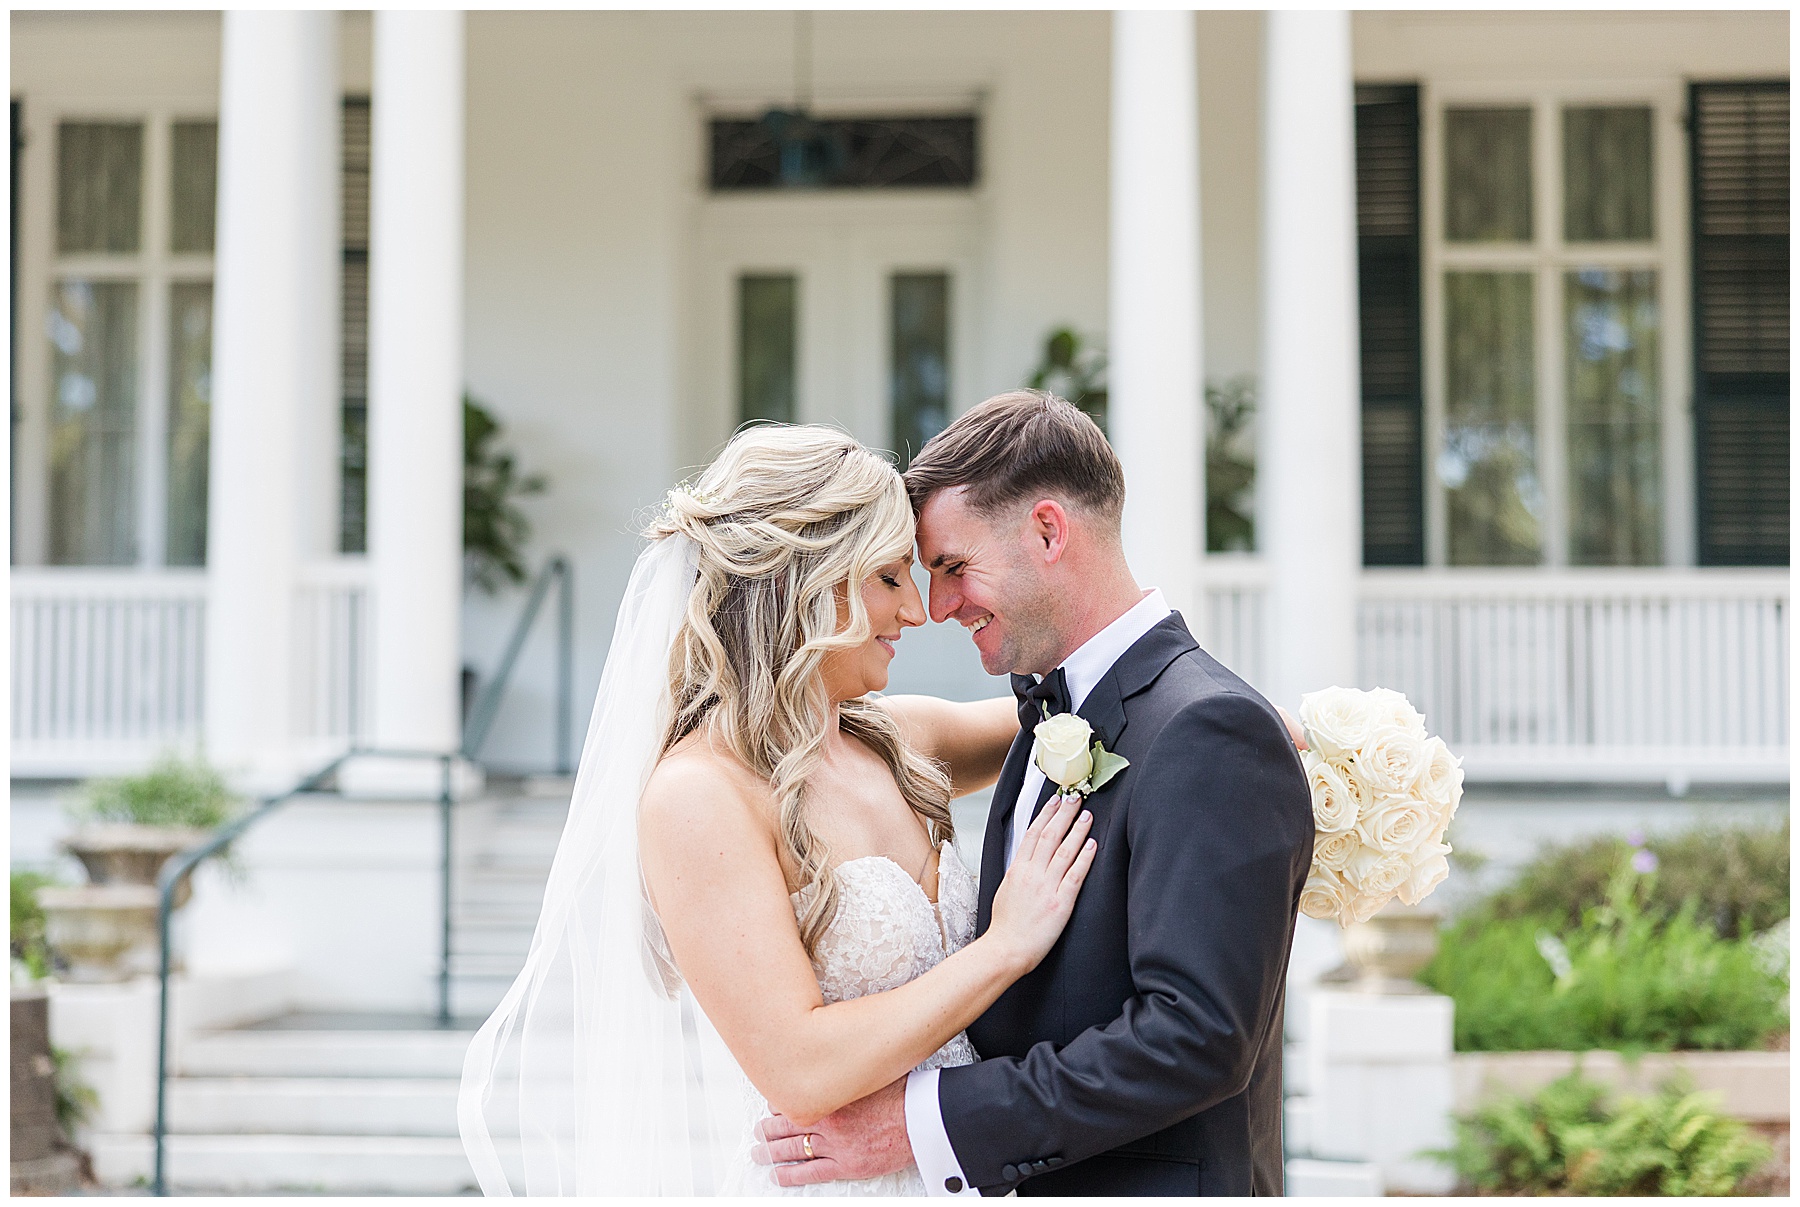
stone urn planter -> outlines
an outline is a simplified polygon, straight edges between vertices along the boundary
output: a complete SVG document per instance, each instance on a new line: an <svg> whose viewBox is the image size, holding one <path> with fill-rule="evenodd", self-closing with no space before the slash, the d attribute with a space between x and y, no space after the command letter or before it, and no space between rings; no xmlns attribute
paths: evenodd
<svg viewBox="0 0 1800 1207"><path fill-rule="evenodd" d="M45 914L45 942L68 965L66 980L74 982L114 982L157 971L159 960L157 922L158 890L152 885L112 883L69 887L47 886L38 890L38 901Z"/></svg>
<svg viewBox="0 0 1800 1207"><path fill-rule="evenodd" d="M1412 978L1432 961L1438 949L1441 914L1436 907L1424 904L1408 907L1395 899L1366 922L1354 923L1342 932L1347 964L1324 977L1326 982L1363 992L1383 994L1419 994L1431 992Z"/></svg>
<svg viewBox="0 0 1800 1207"><path fill-rule="evenodd" d="M173 857L200 844L209 836L209 831L193 827L156 826L126 823L104 823L84 826L63 842L64 849L79 859L92 885L155 885L165 863ZM175 909L185 905L192 895L191 874L177 886L173 901Z"/></svg>

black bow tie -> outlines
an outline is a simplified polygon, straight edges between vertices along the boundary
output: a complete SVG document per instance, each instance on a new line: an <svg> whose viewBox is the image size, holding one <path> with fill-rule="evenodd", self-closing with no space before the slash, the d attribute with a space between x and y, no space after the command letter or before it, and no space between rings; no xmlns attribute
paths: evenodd
<svg viewBox="0 0 1800 1207"><path fill-rule="evenodd" d="M1021 728L1029 732L1045 718L1045 706L1051 716L1071 711L1071 703L1064 671L1060 666L1039 682L1029 675L1014 674L1010 676L1011 685L1018 702L1018 712Z"/></svg>

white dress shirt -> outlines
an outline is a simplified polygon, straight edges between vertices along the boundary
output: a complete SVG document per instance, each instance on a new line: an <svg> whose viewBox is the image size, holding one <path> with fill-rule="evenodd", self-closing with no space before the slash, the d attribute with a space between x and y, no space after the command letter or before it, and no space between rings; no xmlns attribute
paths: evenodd
<svg viewBox="0 0 1800 1207"><path fill-rule="evenodd" d="M928 1192L931 1196L980 1195L964 1176L944 1127L938 1097L939 1070L909 1073L905 1093L905 1117L909 1143ZM1072 711L1078 711L1090 693L1126 651L1172 612L1160 591L1152 587L1139 602L1072 653L1062 665ZM1009 823L1005 864L1009 866L1027 827L1045 781L1044 773L1032 761L1028 765Z"/></svg>

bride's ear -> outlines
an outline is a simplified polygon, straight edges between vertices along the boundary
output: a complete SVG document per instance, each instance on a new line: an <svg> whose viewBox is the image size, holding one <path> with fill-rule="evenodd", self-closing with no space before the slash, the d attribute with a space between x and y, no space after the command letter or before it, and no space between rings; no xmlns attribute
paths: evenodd
<svg viewBox="0 0 1800 1207"><path fill-rule="evenodd" d="M1047 565L1059 562L1066 551L1071 534L1069 514L1056 499L1046 498L1035 503L1028 516L1028 528L1036 550L1040 553Z"/></svg>

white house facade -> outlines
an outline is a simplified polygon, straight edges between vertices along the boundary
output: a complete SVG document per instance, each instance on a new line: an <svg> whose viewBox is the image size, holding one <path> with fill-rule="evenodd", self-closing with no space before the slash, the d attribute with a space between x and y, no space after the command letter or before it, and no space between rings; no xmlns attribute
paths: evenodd
<svg viewBox="0 0 1800 1207"><path fill-rule="evenodd" d="M1070 328L1109 355L1109 425L1130 473L1132 554L1185 608L1212 647L1278 700L1344 678L1404 687L1467 752L1477 778L1785 779L1787 534L1786 17L1775 13L1506 14L616 13L457 16L23 13L13 17L15 188L12 738L15 775L81 775L189 744L264 784L290 777L346 744L453 747L461 665L491 672L519 602L460 590L455 404L465 388L497 413L524 467L548 475L527 560L566 551L577 569L577 700L597 681L609 615L632 558L634 518L750 417L836 422L876 447L912 447L959 409L1029 377L1052 330ZM1255 551L1203 555L1202 385L1239 381L1257 393ZM486 754L500 767L548 765L553 653L534 634ZM992 690L953 632L912 635L897 684L964 695Z"/></svg>
<svg viewBox="0 0 1800 1207"><path fill-rule="evenodd" d="M573 741L577 746L646 513L748 421L832 422L902 461L960 410L1036 377L1085 394L1126 464L1128 554L1222 660L1280 704L1330 682L1404 689L1487 791L1531 783L1565 795L1514 809L1541 833L1572 825L1584 793L1731 784L1766 816L1784 812L1789 753L1788 15L1784 12L32 12L10 15L13 142L10 725L15 864L55 860L54 782L143 766L163 751L200 749L248 788L278 790L351 747L449 753L462 743L469 684L493 683L527 596L464 583L460 438L465 393L494 413L522 472L544 474L524 562L574 567ZM248 887L204 877L184 920L190 1031L302 1009L417 1015L443 1005L466 1017L490 1008L521 961L566 801L491 796L457 812L455 903L435 776L369 763L342 799L300 801L242 841ZM448 1111L461 1049L442 1035L346 1040L306 1048L225 1033L183 1051L176 1111L192 1186L322 1185L448 1193L468 1184ZM529 630L479 760L498 781L556 764L560 667L548 617ZM361 1078L426 1077L417 1129L356 1115L369 1086L345 1082L300 1126L240 1077L308 1078L338 1058ZM999 693L954 625L908 632L891 687L968 698ZM144 1093L144 1047L101 1018L150 1018L143 984L61 1006L115 1046L106 1077ZM116 1181L148 1170L148 1106L109 1098L93 1151ZM391 1147L207 1147L211 1134L312 1129L402 1135ZM1303 991L1336 942L1303 922L1291 983Z"/></svg>

